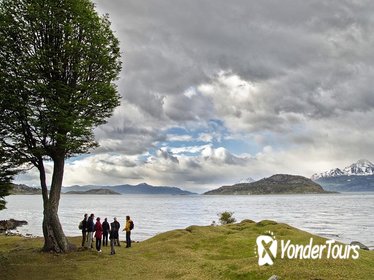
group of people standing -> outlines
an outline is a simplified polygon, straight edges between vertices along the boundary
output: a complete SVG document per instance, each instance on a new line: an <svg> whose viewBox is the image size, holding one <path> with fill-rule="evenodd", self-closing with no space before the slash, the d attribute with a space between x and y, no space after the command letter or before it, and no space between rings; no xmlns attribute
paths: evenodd
<svg viewBox="0 0 374 280"><path fill-rule="evenodd" d="M89 248L93 248L93 239L95 236L96 244L96 249L98 252L102 252L101 245L108 246L108 237L109 237L111 249L111 255L115 254L115 245L120 246L119 235L120 224L115 216L112 223L111 221L110 225L106 217L101 224L100 217L96 217L96 223L94 223L95 214L91 213L89 217L87 213L84 215L84 219L80 222L79 227L82 231L82 247ZM126 248L131 247L131 231L134 227L134 223L130 218L130 216L126 216L125 228L122 230L126 232Z"/></svg>

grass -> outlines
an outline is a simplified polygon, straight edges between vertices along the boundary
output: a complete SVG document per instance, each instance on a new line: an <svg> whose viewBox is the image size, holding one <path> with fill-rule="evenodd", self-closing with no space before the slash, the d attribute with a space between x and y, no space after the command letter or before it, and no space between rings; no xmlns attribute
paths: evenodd
<svg viewBox="0 0 374 280"><path fill-rule="evenodd" d="M245 221L236 224L214 227L191 226L186 229L167 232L140 243L135 243L131 249L116 246L116 255L110 256L110 247L104 247L102 254L95 251L78 251L61 255L39 252L43 242L42 238L9 237L5 236L0 237L0 279L77 279L81 280L90 279L267 279L274 274L283 279L372 279L374 274L374 251L365 251L361 250L359 259L336 260L332 259L312 260L293 260L276 258L272 266L258 266L258 260L254 249L257 236L268 231L273 231L277 239L289 239L298 244L308 244L310 237L314 237L314 242L318 244L325 244L325 239L318 237L284 224L280 224L270 221L264 221L257 223L250 221ZM74 237L69 240L79 247L80 237Z"/></svg>

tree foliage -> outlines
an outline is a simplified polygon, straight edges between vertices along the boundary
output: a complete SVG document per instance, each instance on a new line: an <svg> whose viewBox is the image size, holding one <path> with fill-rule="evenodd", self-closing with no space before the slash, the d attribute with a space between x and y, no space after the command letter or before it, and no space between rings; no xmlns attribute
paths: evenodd
<svg viewBox="0 0 374 280"><path fill-rule="evenodd" d="M223 212L218 214L220 223L223 225L228 224L235 223L236 221L236 220L233 216L234 212L225 211Z"/></svg>
<svg viewBox="0 0 374 280"><path fill-rule="evenodd" d="M48 240L46 236L54 232L58 239L64 239L63 233L60 229L57 212L63 178L64 160L68 157L87 152L98 144L94 140L93 129L104 122L112 113L115 107L119 105L119 96L114 82L117 78L121 68L119 42L111 30L108 16L99 16L90 0L0 0L0 145L10 151L13 159L19 163L29 163L39 170L44 203L44 215L43 228L46 244ZM44 160L52 160L54 164L50 191L48 195ZM56 248L56 241L53 245L45 246L46 250L64 251L67 244L58 244L60 249Z"/></svg>
<svg viewBox="0 0 374 280"><path fill-rule="evenodd" d="M6 209L5 204L6 206L5 196L8 196L11 189L11 180L12 182L13 177L16 173L16 171L11 163L8 159L9 155L6 154L5 150L0 147L0 210Z"/></svg>

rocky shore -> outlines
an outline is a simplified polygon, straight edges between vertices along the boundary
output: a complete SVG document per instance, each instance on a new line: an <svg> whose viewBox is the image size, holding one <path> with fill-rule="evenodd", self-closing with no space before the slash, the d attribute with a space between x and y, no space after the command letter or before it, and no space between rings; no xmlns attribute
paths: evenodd
<svg viewBox="0 0 374 280"><path fill-rule="evenodd" d="M18 227L20 226L27 225L28 223L27 221L21 220L10 219L8 220L0 220L0 233L4 233L10 230L14 230Z"/></svg>

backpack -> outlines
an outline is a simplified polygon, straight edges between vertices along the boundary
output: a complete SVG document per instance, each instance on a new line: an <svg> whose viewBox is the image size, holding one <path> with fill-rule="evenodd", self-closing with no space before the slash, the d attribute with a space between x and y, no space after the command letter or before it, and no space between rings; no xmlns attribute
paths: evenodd
<svg viewBox="0 0 374 280"><path fill-rule="evenodd" d="M134 224L132 220L130 222L130 230L133 230L134 228Z"/></svg>
<svg viewBox="0 0 374 280"><path fill-rule="evenodd" d="M83 221L80 221L78 228L81 230L83 229Z"/></svg>

